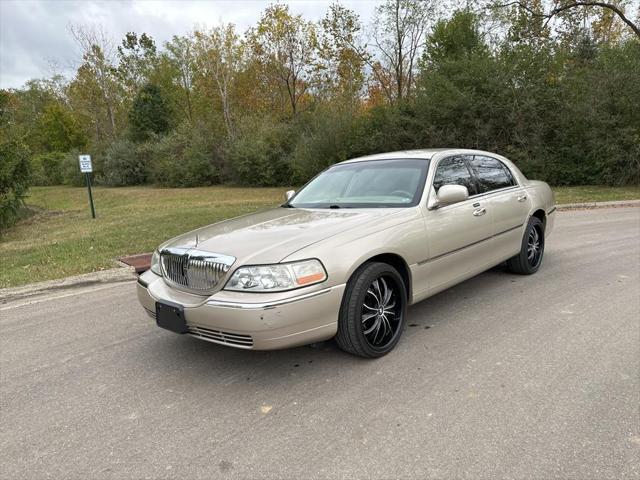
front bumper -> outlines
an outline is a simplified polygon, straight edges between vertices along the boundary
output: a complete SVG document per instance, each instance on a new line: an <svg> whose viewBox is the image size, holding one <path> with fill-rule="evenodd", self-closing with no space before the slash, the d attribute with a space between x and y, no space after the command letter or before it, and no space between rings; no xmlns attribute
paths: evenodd
<svg viewBox="0 0 640 480"><path fill-rule="evenodd" d="M268 350L292 347L329 339L336 335L339 311L345 284L309 291L301 290L287 293L276 298L272 295L252 294L239 294L235 300L233 293L216 294L206 299L175 290L167 286L160 276L148 271L141 275L137 285L138 299L149 315L155 318L155 304L158 299L182 304L190 335L211 342L245 349ZM247 295L251 295L251 302L247 301Z"/></svg>

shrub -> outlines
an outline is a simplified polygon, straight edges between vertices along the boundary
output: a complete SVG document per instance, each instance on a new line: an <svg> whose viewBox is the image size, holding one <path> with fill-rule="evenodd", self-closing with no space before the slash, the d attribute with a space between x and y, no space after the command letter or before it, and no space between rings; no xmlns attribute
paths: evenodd
<svg viewBox="0 0 640 480"><path fill-rule="evenodd" d="M65 155L60 165L60 170L63 184L73 186L81 186L85 184L85 176L80 172L78 158L80 151L74 150ZM94 155L92 155L92 163L95 171L96 165Z"/></svg>
<svg viewBox="0 0 640 480"><path fill-rule="evenodd" d="M30 176L29 151L27 147L19 141L13 140L1 142L0 145L0 229L4 229L10 226L14 223L23 204L23 200L30 183Z"/></svg>
<svg viewBox="0 0 640 480"><path fill-rule="evenodd" d="M302 130L291 156L292 181L287 184L297 185L303 184L315 175L332 164L348 159L352 156L354 124L353 117L349 112L340 112L317 110L309 116L306 127Z"/></svg>
<svg viewBox="0 0 640 480"><path fill-rule="evenodd" d="M274 186L290 184L292 179L292 170L289 158L295 142L292 129L288 124L275 124L268 121L253 119L248 121L242 126L240 135L231 144L226 154L230 175L233 181L242 185L257 186Z"/></svg>
<svg viewBox="0 0 640 480"><path fill-rule="evenodd" d="M31 184L40 186L61 185L63 181L62 165L65 159L65 154L61 152L51 152L32 156L30 162L31 170Z"/></svg>
<svg viewBox="0 0 640 480"><path fill-rule="evenodd" d="M151 142L139 150L142 155L150 157L150 176L153 183L164 186L175 187L189 187L210 185L220 183L223 178L222 159L220 155L220 150L210 132L202 125L191 128L189 124L184 124L177 129L156 142Z"/></svg>
<svg viewBox="0 0 640 480"><path fill-rule="evenodd" d="M138 153L135 145L130 141L120 139L111 144L106 150L102 163L102 170L98 179L99 183L111 186L115 186L136 185L145 183L147 176L147 166L145 161L145 157L141 157Z"/></svg>

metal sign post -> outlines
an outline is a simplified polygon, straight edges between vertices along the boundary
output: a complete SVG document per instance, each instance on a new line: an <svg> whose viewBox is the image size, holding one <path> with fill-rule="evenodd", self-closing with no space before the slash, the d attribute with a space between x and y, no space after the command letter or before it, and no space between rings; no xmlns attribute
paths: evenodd
<svg viewBox="0 0 640 480"><path fill-rule="evenodd" d="M90 204L92 217L94 219L96 218L95 211L92 194L91 185L91 178L92 166L91 159L90 155L79 155L80 171L85 174L86 182L87 185Z"/></svg>

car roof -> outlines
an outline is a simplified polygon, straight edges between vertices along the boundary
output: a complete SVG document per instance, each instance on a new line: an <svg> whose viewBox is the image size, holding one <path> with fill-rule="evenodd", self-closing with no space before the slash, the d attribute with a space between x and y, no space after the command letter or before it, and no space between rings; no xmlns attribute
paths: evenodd
<svg viewBox="0 0 640 480"><path fill-rule="evenodd" d="M405 150L369 155L347 160L339 163L348 163L375 160L411 159L420 159L429 160L436 154L446 152L465 154L475 153L476 154L488 154L496 157L496 154L479 150L454 148L431 148L427 149Z"/></svg>

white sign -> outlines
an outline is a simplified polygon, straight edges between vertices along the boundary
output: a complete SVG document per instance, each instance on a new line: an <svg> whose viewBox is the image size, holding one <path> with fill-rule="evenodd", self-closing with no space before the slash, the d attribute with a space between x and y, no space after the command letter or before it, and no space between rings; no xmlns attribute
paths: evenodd
<svg viewBox="0 0 640 480"><path fill-rule="evenodd" d="M85 173L91 173L92 171L92 164L90 155L79 155L80 172Z"/></svg>

